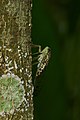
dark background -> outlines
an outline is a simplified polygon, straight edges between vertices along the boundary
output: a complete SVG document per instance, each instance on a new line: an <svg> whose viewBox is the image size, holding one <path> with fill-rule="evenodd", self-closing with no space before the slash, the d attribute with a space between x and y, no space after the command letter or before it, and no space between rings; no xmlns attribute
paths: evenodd
<svg viewBox="0 0 80 120"><path fill-rule="evenodd" d="M80 70L79 68L75 67L78 59L78 65L76 66L80 66L80 59L77 58L80 58L78 51L80 50L79 48L80 42L79 38L80 22L80 13L79 2L78 0L74 1L70 0L71 1L66 0L65 2L62 0L37 0L33 0L32 20L32 40L34 44L38 44L42 46L42 49L48 45L51 49L51 58L48 65L46 69L42 75L38 80L42 82L39 82L40 90L38 94L39 95L34 96L34 120L80 120L80 117L74 112L76 111L80 112L80 111L76 106L76 110L72 110L75 109L75 99L77 95L75 95L75 91L74 86L76 89L75 85L75 82L74 82L77 78L74 79L75 75L79 77L80 78L79 74ZM75 70L76 72L78 68L78 75L75 74ZM66 82L70 80L72 80L70 82ZM77 57L76 55L77 52Z"/></svg>

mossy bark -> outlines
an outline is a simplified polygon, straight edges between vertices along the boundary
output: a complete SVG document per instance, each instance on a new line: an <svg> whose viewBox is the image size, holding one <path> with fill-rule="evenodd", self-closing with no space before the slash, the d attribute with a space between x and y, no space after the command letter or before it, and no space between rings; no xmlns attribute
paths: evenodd
<svg viewBox="0 0 80 120"><path fill-rule="evenodd" d="M5 74L9 74L8 73L17 75L21 80L23 84L25 91L25 96L26 102L23 102L19 109L17 111L15 107L15 109L14 114L9 114L5 113L5 115L1 115L0 118L0 120L31 120L33 117L33 109L32 92L32 87L33 89L32 82L32 64L31 47L31 11L32 1L30 0L1 0L0 3L0 77Z"/></svg>

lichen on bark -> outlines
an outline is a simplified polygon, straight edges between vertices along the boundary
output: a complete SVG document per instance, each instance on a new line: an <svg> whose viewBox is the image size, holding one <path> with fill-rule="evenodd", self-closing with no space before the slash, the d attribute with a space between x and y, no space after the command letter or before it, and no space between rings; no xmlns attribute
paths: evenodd
<svg viewBox="0 0 80 120"><path fill-rule="evenodd" d="M0 120L32 120L33 118L33 99L32 101L33 96L33 92L32 77L32 65L31 46L31 17L32 1L30 0L1 0L0 3L0 80L3 75L6 76L10 74L10 76L13 75L13 77L16 76L20 79L22 84L24 88L25 96L24 100L21 105L17 109L15 106L14 111L14 113L12 114L8 113L3 110L2 109L3 114L1 115L0 116ZM6 78L4 77L4 82ZM5 98L2 95L3 99ZM7 83L6 85L8 85ZM3 84L2 85L3 87ZM18 88L17 89L18 91ZM13 102L14 104L14 101Z"/></svg>

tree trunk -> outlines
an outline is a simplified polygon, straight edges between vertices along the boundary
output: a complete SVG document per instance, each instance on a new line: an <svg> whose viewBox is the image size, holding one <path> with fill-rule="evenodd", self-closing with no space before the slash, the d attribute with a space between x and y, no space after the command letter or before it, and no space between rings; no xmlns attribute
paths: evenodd
<svg viewBox="0 0 80 120"><path fill-rule="evenodd" d="M32 94L33 90L32 81L32 65L31 46L31 9L32 1L30 0L1 0L0 3L0 120L29 120L33 119L33 105ZM20 82L16 88L17 80L18 78ZM22 93L20 92L24 92L24 96ZM6 81L7 78L7 83ZM10 84L9 82L10 79ZM10 96L9 94L10 91ZM3 93L4 91L4 95Z"/></svg>

